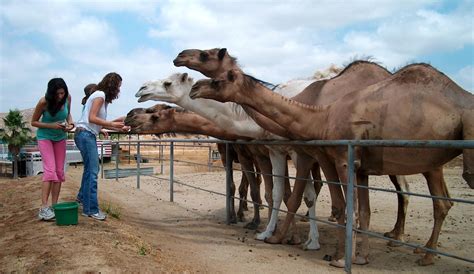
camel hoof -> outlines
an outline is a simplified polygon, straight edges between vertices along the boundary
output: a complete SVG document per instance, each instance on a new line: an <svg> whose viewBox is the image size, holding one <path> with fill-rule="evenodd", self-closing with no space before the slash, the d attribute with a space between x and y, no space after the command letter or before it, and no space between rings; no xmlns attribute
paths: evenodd
<svg viewBox="0 0 474 274"><path fill-rule="evenodd" d="M399 247L403 245L403 244L397 242L391 241L390 240L387 244L387 246L394 247Z"/></svg>
<svg viewBox="0 0 474 274"><path fill-rule="evenodd" d="M242 214L238 214L237 219L238 222L244 222L245 220L244 214L240 215Z"/></svg>
<svg viewBox="0 0 474 274"><path fill-rule="evenodd" d="M471 189L473 189L474 187L474 174L465 172L463 172L462 176L466 182L467 182Z"/></svg>
<svg viewBox="0 0 474 274"><path fill-rule="evenodd" d="M392 231L384 233L384 237L386 237L394 239L395 237L395 233Z"/></svg>
<svg viewBox="0 0 474 274"><path fill-rule="evenodd" d="M340 268L344 268L345 266L345 260L341 259L337 260L333 260L330 262L330 266L332 266Z"/></svg>
<svg viewBox="0 0 474 274"><path fill-rule="evenodd" d="M230 216L230 223L235 224L237 223L237 218L235 214L234 214Z"/></svg>
<svg viewBox="0 0 474 274"><path fill-rule="evenodd" d="M244 228L252 230L256 230L258 228L259 222L251 221L253 222L250 222L244 226Z"/></svg>
<svg viewBox="0 0 474 274"><path fill-rule="evenodd" d="M416 254L423 254L427 252L425 250L418 247L414 249L413 253Z"/></svg>
<svg viewBox="0 0 474 274"><path fill-rule="evenodd" d="M328 217L328 221L332 222L336 222L337 220L334 216L330 215L332 216Z"/></svg>
<svg viewBox="0 0 474 274"><path fill-rule="evenodd" d="M295 235L292 235L290 238L286 239L285 243L289 245L299 245L303 242L302 241L299 236Z"/></svg>
<svg viewBox="0 0 474 274"><path fill-rule="evenodd" d="M353 262L355 264L360 265L364 265L369 263L369 261L367 257L368 256L356 256L356 257Z"/></svg>
<svg viewBox="0 0 474 274"><path fill-rule="evenodd" d="M303 248L303 250L318 250L320 249L320 245L318 240L315 240L309 239L304 243Z"/></svg>
<svg viewBox="0 0 474 274"><path fill-rule="evenodd" d="M434 264L433 254L432 256L432 254L427 255L429 254L426 255L422 258L418 260L417 259L417 264L421 266L426 266Z"/></svg>
<svg viewBox="0 0 474 274"><path fill-rule="evenodd" d="M271 231L269 232L265 231L261 233L258 233L255 238L256 240L263 241L268 238L272 236L273 233Z"/></svg>
<svg viewBox="0 0 474 274"><path fill-rule="evenodd" d="M267 238L263 241L266 243L273 244L281 244L282 241L280 237L274 236L272 236Z"/></svg>

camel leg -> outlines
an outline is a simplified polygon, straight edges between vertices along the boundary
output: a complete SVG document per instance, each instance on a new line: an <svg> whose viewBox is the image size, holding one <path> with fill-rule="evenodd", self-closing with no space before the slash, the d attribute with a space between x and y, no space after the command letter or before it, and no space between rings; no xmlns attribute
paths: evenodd
<svg viewBox="0 0 474 274"><path fill-rule="evenodd" d="M296 220L297 219L293 218L287 233L288 237L287 244L297 245L301 243L301 240L299 236L298 229L296 224ZM289 199L292 193L290 184L288 166L286 159L285 170L285 175L284 182L285 182L284 189L284 193L283 200L288 210L288 205ZM297 160L296 154L292 156L293 161L296 162ZM278 228L278 223L277 226Z"/></svg>
<svg viewBox="0 0 474 274"><path fill-rule="evenodd" d="M234 200L233 198L230 204L230 208L228 213L230 217L230 223L237 223L237 216L235 210ZM220 154L221 161L224 167L225 165L226 167L226 145L224 144L217 144L217 147ZM230 153L229 154L232 158L231 163L238 159L236 159L235 151L233 147L234 146L229 146ZM236 188L235 187L235 183L232 179L231 190L231 195L234 196Z"/></svg>
<svg viewBox="0 0 474 274"><path fill-rule="evenodd" d="M304 243L303 248L305 250L320 250L319 237L319 233L315 219L316 217L316 211L315 209L317 196L314 184L312 181L312 176L309 176L304 193L305 202L308 206L310 230L309 232L307 241Z"/></svg>
<svg viewBox="0 0 474 274"><path fill-rule="evenodd" d="M436 250L437 245L439 236L443 222L453 204L451 201L444 200L438 199L433 199L434 224L431 236L425 247ZM432 171L423 173L427 181L431 196L450 197L445 184L442 167L438 167L438 168ZM434 254L430 252L426 252L425 256L418 261L418 265L419 264L424 266L434 264ZM415 249L415 253L421 253L424 252L420 249Z"/></svg>
<svg viewBox="0 0 474 274"><path fill-rule="evenodd" d="M396 223L394 227L391 231L384 234L385 237L388 237L396 240L403 241L405 223L407 208L409 200L409 195L397 193L398 205L397 218ZM408 183L405 176L398 176L390 175L389 177L397 191L409 192L409 188ZM389 241L388 245L393 247L402 245L395 242Z"/></svg>
<svg viewBox="0 0 474 274"><path fill-rule="evenodd" d="M269 158L263 157L258 157L258 162L262 175L264 183L265 199L267 203L269 206L273 205L273 200L272 195L273 185L272 166ZM271 209L269 209L268 212L268 220L270 220L271 214Z"/></svg>
<svg viewBox="0 0 474 274"><path fill-rule="evenodd" d="M338 245L336 261L334 259L331 263L332 266L340 267L344 267L345 261L344 255L345 253L344 247L345 245L345 229L339 229ZM347 166L347 162L345 160L335 165L337 171L337 175L342 183L346 183L346 185L348 181ZM353 221L352 227L356 228L359 221L358 188L354 187L353 203L354 204ZM352 253L351 257L353 262L358 262L355 255L356 253L356 235L353 231L352 236ZM340 215L339 218L344 220L345 215L343 210L342 217ZM358 178L354 177L354 185L357 186L357 179Z"/></svg>
<svg viewBox="0 0 474 274"><path fill-rule="evenodd" d="M239 155L239 161L241 164L242 169L246 176L249 183L251 196L254 206L254 216L251 222L250 222L243 227L250 229L256 229L260 223L259 205L257 204L259 200L259 193L257 184L256 179L254 165L252 159L245 156L241 154L237 154Z"/></svg>
<svg viewBox="0 0 474 274"><path fill-rule="evenodd" d="M345 226L345 200L344 196L341 186L332 184L327 184L330 192L332 209L331 207L331 215L335 216L338 224ZM330 264L337 267L344 267L344 248L345 230L342 228L336 228L336 236L338 240L337 245L336 252L334 255L334 260ZM335 166L319 155L318 160L324 173L327 180L333 182L339 182L339 178Z"/></svg>
<svg viewBox="0 0 474 274"><path fill-rule="evenodd" d="M244 172L245 171L242 171L241 184L240 182L239 191L239 197L246 200L248 191L249 183L247 177ZM239 200L239 208L237 214L238 221L244 221L244 211L248 210L247 202L243 200Z"/></svg>
<svg viewBox="0 0 474 274"><path fill-rule="evenodd" d="M367 231L369 230L371 210L370 209L369 191L366 187L357 189L358 195L358 205L360 224L360 229L363 231ZM369 263L368 257L369 253L369 242L368 235L361 233L361 239L362 239L359 253L356 257L354 263L356 264L363 265ZM357 173L357 184L361 186L368 187L368 177L369 176Z"/></svg>
<svg viewBox="0 0 474 274"><path fill-rule="evenodd" d="M312 164L312 162L302 161L298 160L296 164L297 164L297 174L293 191L291 195L287 205L288 209L288 213L282 226L276 231L274 235L266 239L265 242L274 244L281 243L285 237L288 231L290 225L294 220L294 214L298 209L301 204L302 196L308 182L306 178L308 178Z"/></svg>
<svg viewBox="0 0 474 274"><path fill-rule="evenodd" d="M311 173L313 180L314 187L315 191L316 197L318 197L323 184L322 185L321 179L322 181L321 175L319 163L316 161L315 161L311 169Z"/></svg>
<svg viewBox="0 0 474 274"><path fill-rule="evenodd" d="M259 209L263 209L261 195L260 187L262 182L262 177L261 175L262 171L260 167L261 163L261 157L257 157L254 161L255 163L256 175L256 179L258 195L258 201L257 201L260 206L259 205Z"/></svg>
<svg viewBox="0 0 474 274"><path fill-rule="evenodd" d="M474 188L474 149L463 149L463 173L462 175L464 179L468 184L470 188ZM465 110L462 118L463 124L463 140L474 140L474 110Z"/></svg>
<svg viewBox="0 0 474 274"><path fill-rule="evenodd" d="M283 197L284 191L285 179L281 176L285 174L286 158L286 154L277 152L273 150L269 150L271 163L272 167L272 174L277 175L281 175L273 177L273 189L272 193L273 201L270 218L265 231L256 235L256 240L264 240L272 235L275 229L276 225L278 221L278 210L275 210L280 208Z"/></svg>

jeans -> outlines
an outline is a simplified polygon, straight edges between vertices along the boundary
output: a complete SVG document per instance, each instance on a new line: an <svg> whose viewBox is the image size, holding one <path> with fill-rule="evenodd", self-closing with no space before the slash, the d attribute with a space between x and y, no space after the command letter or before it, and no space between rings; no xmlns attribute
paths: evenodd
<svg viewBox="0 0 474 274"><path fill-rule="evenodd" d="M82 156L84 169L81 183L81 187L77 196L78 200L82 201L83 209L83 213L87 215L91 215L99 212L97 193L97 186L99 167L99 158L96 140L96 136L92 133L86 130L76 130L74 139L76 144L80 151Z"/></svg>

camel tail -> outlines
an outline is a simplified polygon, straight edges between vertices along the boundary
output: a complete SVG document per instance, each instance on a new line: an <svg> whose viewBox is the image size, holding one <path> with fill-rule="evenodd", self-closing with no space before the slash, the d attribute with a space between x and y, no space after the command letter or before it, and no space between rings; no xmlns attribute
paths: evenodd
<svg viewBox="0 0 474 274"><path fill-rule="evenodd" d="M474 188L474 149L463 149L463 177L470 187L470 188ZM466 110L462 117L463 127L463 140L474 140L474 110Z"/></svg>

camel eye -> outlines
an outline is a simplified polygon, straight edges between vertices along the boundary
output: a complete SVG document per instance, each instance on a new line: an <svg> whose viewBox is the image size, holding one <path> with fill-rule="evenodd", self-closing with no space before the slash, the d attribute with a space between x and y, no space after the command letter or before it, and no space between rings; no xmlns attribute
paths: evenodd
<svg viewBox="0 0 474 274"><path fill-rule="evenodd" d="M170 82L164 82L164 86L165 88L169 88L170 87L172 83Z"/></svg>
<svg viewBox="0 0 474 274"><path fill-rule="evenodd" d="M154 122L160 121L159 120L160 116L157 114L153 114L151 117L151 121Z"/></svg>
<svg viewBox="0 0 474 274"><path fill-rule="evenodd" d="M205 62L208 61L209 57L208 53L204 52L201 52L199 58L199 59L201 62Z"/></svg>
<svg viewBox="0 0 474 274"><path fill-rule="evenodd" d="M219 85L219 81L213 79L211 82L211 84L210 84L212 88L216 89Z"/></svg>

